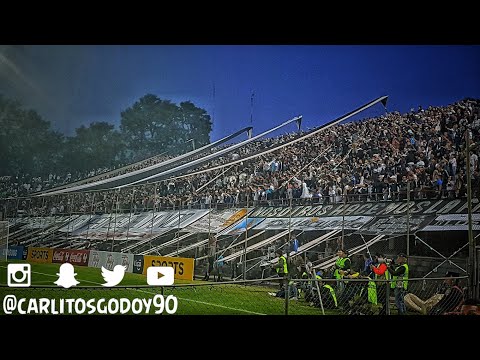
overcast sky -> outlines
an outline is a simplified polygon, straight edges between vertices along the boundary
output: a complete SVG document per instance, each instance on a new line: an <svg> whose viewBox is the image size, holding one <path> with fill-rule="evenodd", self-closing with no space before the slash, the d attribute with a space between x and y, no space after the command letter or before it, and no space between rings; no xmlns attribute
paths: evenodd
<svg viewBox="0 0 480 360"><path fill-rule="evenodd" d="M213 118L214 124L211 139L215 140L250 124L252 90L254 134L301 114L304 118L304 127L314 127L339 116L379 96L390 95L388 110L408 111L412 107L449 104L465 97L480 97L480 46L201 46L0 46L0 93L19 100L29 108L36 110L59 131L71 135L77 127L96 121L105 121L120 125L120 112L149 92L176 102L189 100L206 109ZM383 107L379 105L362 114L362 117L383 115Z"/></svg>

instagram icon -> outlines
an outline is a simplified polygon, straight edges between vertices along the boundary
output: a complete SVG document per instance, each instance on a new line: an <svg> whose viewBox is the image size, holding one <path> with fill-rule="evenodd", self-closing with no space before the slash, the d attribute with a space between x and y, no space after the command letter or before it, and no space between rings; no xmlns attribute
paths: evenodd
<svg viewBox="0 0 480 360"><path fill-rule="evenodd" d="M8 264L7 273L7 283L9 287L29 287L31 284L31 264Z"/></svg>

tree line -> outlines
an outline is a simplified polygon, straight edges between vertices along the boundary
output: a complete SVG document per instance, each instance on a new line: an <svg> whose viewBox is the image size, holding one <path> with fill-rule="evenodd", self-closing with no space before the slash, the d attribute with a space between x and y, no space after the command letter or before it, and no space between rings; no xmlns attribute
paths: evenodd
<svg viewBox="0 0 480 360"><path fill-rule="evenodd" d="M53 173L82 172L103 167L111 168L138 161L160 154L176 155L192 149L192 141L197 147L209 144L212 127L211 118L205 110L188 101L177 104L149 93L142 97L131 106L120 112L120 127L117 131L114 125L107 122L93 122L88 126L81 126L75 130L75 136L67 136L52 129L50 122L42 118L36 111L24 108L20 102L7 98L0 94L0 176L26 174L33 176L41 176Z"/></svg>

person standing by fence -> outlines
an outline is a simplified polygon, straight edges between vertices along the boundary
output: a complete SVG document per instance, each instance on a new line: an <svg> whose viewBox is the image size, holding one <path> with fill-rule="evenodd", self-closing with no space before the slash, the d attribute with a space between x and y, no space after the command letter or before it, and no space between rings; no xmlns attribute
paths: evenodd
<svg viewBox="0 0 480 360"><path fill-rule="evenodd" d="M214 234L210 234L209 238L208 247L208 263L205 275L203 279L204 281L208 281L213 270L215 257L216 249L216 239Z"/></svg>
<svg viewBox="0 0 480 360"><path fill-rule="evenodd" d="M336 260L334 273L334 277L338 280L337 283L337 293L341 293L345 287L345 285L343 281L339 281L343 279L343 278L349 271L351 267L351 261L349 257L347 257L347 254L345 250L341 249L337 252L338 259Z"/></svg>
<svg viewBox="0 0 480 360"><path fill-rule="evenodd" d="M218 256L218 257L215 264L217 272L218 277L217 280L219 282L223 281L223 276L224 258L222 254L220 253Z"/></svg>
<svg viewBox="0 0 480 360"><path fill-rule="evenodd" d="M407 262L407 258L405 254L402 253L398 255L396 261L396 265L395 269L392 265L388 266L388 270L392 277L391 288L394 289L395 298L395 302L398 310L399 315L406 315L406 308L404 300L408 286L409 268Z"/></svg>
<svg viewBox="0 0 480 360"><path fill-rule="evenodd" d="M280 289L284 286L286 286L286 281L288 273L287 261L284 255L283 254L282 250L279 249L275 251L278 256L278 261L276 265L274 267L276 271L278 276L281 278L280 283Z"/></svg>
<svg viewBox="0 0 480 360"><path fill-rule="evenodd" d="M375 280L389 280L390 276L385 262L385 258L383 254L377 254L377 265L370 264L370 268L375 275ZM381 281L377 281L376 285L377 295L377 299L380 304L382 304L382 308L379 314L382 315L386 315L386 307L388 299L386 295L387 293L387 289L388 283Z"/></svg>

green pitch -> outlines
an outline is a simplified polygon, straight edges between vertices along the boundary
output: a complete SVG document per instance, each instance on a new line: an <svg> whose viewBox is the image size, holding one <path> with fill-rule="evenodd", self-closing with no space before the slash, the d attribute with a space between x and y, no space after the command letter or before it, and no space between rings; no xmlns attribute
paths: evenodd
<svg viewBox="0 0 480 360"><path fill-rule="evenodd" d="M268 293L276 290L276 288L254 285L243 286L245 285L210 283L199 281L190 282L183 280L175 280L175 287L164 287L163 294L166 297L171 294L176 296L178 300L178 308L176 314L189 315L205 314L240 315L259 315L263 314L272 315L280 315L284 314L285 303L283 299L272 297ZM145 275L126 273L119 287L109 288L100 286L104 281L101 274L101 269L76 266L74 270L77 274L76 279L81 283L76 287L65 289L56 286L53 282L57 280L60 264L31 264L32 271L31 286L50 286L46 288L7 288L7 263L0 261L0 301L8 294L14 294L18 298L82 298L86 300L103 298L107 300L111 298L153 298L154 295L162 293L162 288L147 286ZM289 304L289 314L296 315L321 315L320 309L312 307L300 300L296 301L291 300ZM121 286L143 286L135 288L121 288ZM0 314L3 314L3 308L0 308Z"/></svg>

